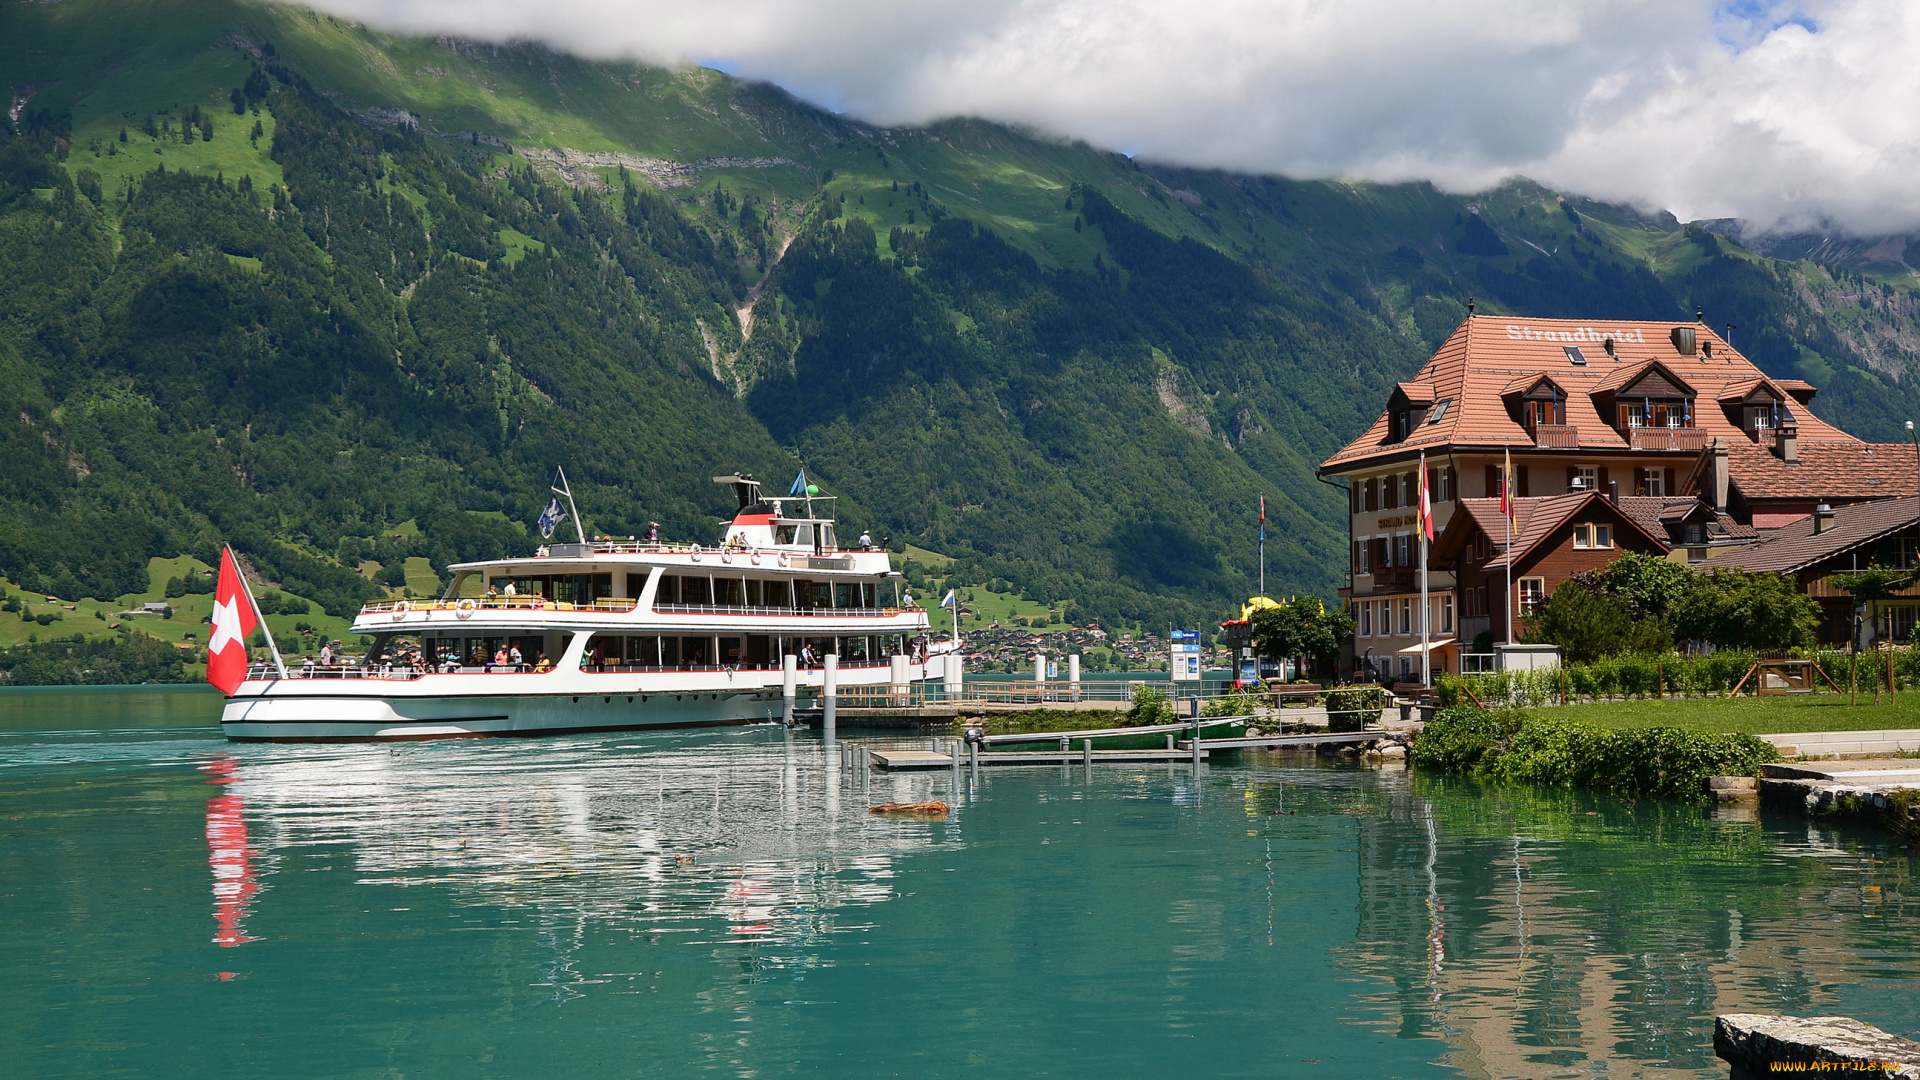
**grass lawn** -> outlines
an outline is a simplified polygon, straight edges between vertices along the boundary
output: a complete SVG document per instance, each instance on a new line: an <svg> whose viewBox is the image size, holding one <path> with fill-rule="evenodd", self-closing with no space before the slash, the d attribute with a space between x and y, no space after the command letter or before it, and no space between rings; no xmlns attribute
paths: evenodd
<svg viewBox="0 0 1920 1080"><path fill-rule="evenodd" d="M1900 729L1920 729L1920 692L1902 692L1895 702L1874 705L1871 693L1861 694L1860 705L1850 705L1848 695L1829 693L1788 697L1636 700L1584 704L1533 710L1537 715L1576 719L1611 728L1667 726L1707 732L1744 732L1758 735L1801 732Z"/></svg>

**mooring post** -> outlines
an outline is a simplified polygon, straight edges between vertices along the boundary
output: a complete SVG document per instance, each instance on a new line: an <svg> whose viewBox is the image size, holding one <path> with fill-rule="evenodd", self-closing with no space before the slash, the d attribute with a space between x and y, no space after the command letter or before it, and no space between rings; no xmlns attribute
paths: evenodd
<svg viewBox="0 0 1920 1080"><path fill-rule="evenodd" d="M836 710L838 654L827 654L824 658L822 691L823 703L823 732L825 744L829 749L836 745L836 727L837 715Z"/></svg>
<svg viewBox="0 0 1920 1080"><path fill-rule="evenodd" d="M1081 700L1081 653L1071 653L1068 657L1069 700L1077 702Z"/></svg>
<svg viewBox="0 0 1920 1080"><path fill-rule="evenodd" d="M1192 728L1192 739L1191 743L1192 753L1192 766L1196 779L1200 773L1202 754L1200 743L1200 726L1197 719Z"/></svg>
<svg viewBox="0 0 1920 1080"><path fill-rule="evenodd" d="M1034 676L1036 687L1036 703L1042 703L1046 700L1047 680L1047 664L1045 652L1037 652L1034 656Z"/></svg>
<svg viewBox="0 0 1920 1080"><path fill-rule="evenodd" d="M791 652L783 656L783 680L782 684L783 704L783 723L790 728L794 722L795 704L797 689L797 667L798 657Z"/></svg>
<svg viewBox="0 0 1920 1080"><path fill-rule="evenodd" d="M1082 752L1082 760L1083 768L1090 780L1093 751L1093 742L1091 738L1083 739Z"/></svg>

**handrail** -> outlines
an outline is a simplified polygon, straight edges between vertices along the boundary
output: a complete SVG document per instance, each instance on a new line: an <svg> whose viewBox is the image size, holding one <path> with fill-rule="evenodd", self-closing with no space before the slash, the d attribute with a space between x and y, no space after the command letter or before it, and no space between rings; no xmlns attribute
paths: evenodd
<svg viewBox="0 0 1920 1080"><path fill-rule="evenodd" d="M410 599L364 604L360 615L376 614L445 611L505 611L550 612L627 613L638 609L637 598L603 598L587 604L548 600L540 597L493 597Z"/></svg>
<svg viewBox="0 0 1920 1080"><path fill-rule="evenodd" d="M654 612L664 614L732 614L780 616L827 617L891 617L910 610L919 614L919 609L887 608L785 607L722 605L656 604L652 607Z"/></svg>

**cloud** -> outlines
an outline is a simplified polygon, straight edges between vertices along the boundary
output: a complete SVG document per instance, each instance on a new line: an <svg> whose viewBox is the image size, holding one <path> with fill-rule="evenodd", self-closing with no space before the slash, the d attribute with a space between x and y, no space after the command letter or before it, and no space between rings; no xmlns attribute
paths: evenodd
<svg viewBox="0 0 1920 1080"><path fill-rule="evenodd" d="M1920 64L1920 6L1893 0L1733 0L790 0L318 0L320 8L396 31L539 40L580 55L668 63L711 62L877 124L915 124L963 114L1019 124L1162 161L1300 176L1433 181L1451 190L1476 190L1518 173L1582 194L1673 210L1682 217L1741 217L1766 230L1829 226L1867 234L1920 228Z"/></svg>

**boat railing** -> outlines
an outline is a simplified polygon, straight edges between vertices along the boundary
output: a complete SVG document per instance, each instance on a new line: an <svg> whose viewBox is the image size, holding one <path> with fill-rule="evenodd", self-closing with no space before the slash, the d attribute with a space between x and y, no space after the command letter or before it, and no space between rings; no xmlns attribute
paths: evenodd
<svg viewBox="0 0 1920 1080"><path fill-rule="evenodd" d="M628 613L637 610L637 598L602 598L589 603L557 601L535 596L490 596L480 597L428 599L408 599L364 604L360 615L391 613L400 614L419 612L450 611L460 614L478 611Z"/></svg>
<svg viewBox="0 0 1920 1080"><path fill-rule="evenodd" d="M777 663L743 663L727 665L700 664L656 665L639 665L608 663L596 665L589 662L582 665L582 671L589 674L620 673L728 672L745 671L781 671L781 665ZM887 670L890 665L862 662L853 662L838 668L842 672L865 670ZM817 676L818 668L802 668L801 673Z"/></svg>
<svg viewBox="0 0 1920 1080"><path fill-rule="evenodd" d="M880 608L803 607L667 604L655 603L653 610L661 614L707 614L816 617L894 617L907 610L919 610L892 607Z"/></svg>

